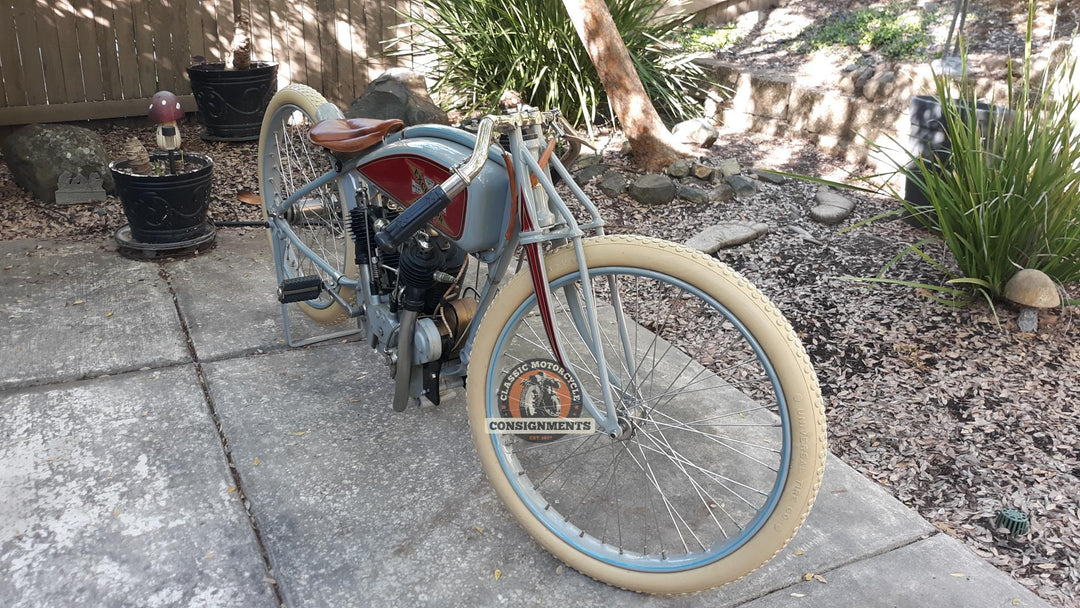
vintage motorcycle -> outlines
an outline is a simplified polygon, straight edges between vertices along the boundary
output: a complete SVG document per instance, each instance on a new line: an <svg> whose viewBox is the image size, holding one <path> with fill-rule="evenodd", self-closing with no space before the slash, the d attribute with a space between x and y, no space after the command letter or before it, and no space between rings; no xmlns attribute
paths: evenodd
<svg viewBox="0 0 1080 608"><path fill-rule="evenodd" d="M821 481L825 458L825 423L818 382L804 349L781 313L748 281L715 259L674 243L639 236L606 235L598 210L571 176L559 153L574 150L575 135L558 113L521 106L478 120L473 131L440 125L404 126L397 120L348 119L313 89L293 84L277 93L265 114L259 148L259 176L278 280L287 340L292 346L311 342L293 340L286 307L295 304L313 319L330 323L355 319L367 345L384 356L395 383L394 410L425 399L438 405L443 388L464 385L472 439L493 488L516 519L544 547L576 570L615 586L651 593L686 593L734 581L770 560L793 536L808 514ZM535 406L543 386L545 407Z"/></svg>

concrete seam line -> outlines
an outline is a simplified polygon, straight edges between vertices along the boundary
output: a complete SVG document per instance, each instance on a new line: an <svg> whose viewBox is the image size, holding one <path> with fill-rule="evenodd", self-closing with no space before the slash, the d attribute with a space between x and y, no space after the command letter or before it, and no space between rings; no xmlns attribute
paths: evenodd
<svg viewBox="0 0 1080 608"><path fill-rule="evenodd" d="M896 545L889 545L878 550L855 558L840 562L826 570L816 573L824 575L853 564L870 559L893 552L926 540L941 534L940 530L933 530L922 536L901 543ZM756 600L777 592L793 588L802 582L801 578L792 583L769 588L762 592L749 598L747 602Z"/></svg>
<svg viewBox="0 0 1080 608"><path fill-rule="evenodd" d="M159 275L165 282L168 287L190 356L193 362L206 405L217 434L230 475L232 476L237 495L245 512L261 556L266 574L266 581L274 594L279 607L285 608L286 606L282 593L273 574L273 570L269 554L251 504L245 492L240 473L233 459L231 451L216 409L215 403L210 393L207 379L192 340L187 322L180 308L176 292L164 264L159 262Z"/></svg>

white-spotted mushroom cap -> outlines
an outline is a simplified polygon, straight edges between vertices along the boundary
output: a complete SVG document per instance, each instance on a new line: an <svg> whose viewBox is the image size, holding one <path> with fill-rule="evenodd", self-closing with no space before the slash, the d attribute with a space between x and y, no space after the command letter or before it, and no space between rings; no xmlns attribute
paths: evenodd
<svg viewBox="0 0 1080 608"><path fill-rule="evenodd" d="M1034 269L1023 269L1018 272L1006 283L1004 296L1009 300L1020 305L1036 308L1049 308L1061 306L1060 295L1056 285L1050 277L1041 271Z"/></svg>
<svg viewBox="0 0 1080 608"><path fill-rule="evenodd" d="M155 93L152 99L148 114L151 121L158 124L173 122L184 117L185 114L176 95L168 91L160 91Z"/></svg>

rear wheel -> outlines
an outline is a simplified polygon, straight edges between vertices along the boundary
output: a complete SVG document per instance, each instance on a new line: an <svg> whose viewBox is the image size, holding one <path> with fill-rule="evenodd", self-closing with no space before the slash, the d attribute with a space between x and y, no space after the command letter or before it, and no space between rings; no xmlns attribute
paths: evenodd
<svg viewBox="0 0 1080 608"><path fill-rule="evenodd" d="M468 414L474 442L491 484L517 520L550 552L585 574L617 586L652 593L687 593L731 582L767 562L794 536L814 501L825 463L824 413L816 378L804 350L782 315L747 281L715 260L678 245L645 238L619 236L584 241L606 369L611 380L621 431L616 435L520 431L522 419L587 416L579 401L590 398L601 410L600 367L589 342L580 275L573 250L567 247L547 257L555 330L564 346L567 375L552 359L528 272L515 277L494 301L478 329L469 366ZM626 333L618 332L619 318L625 318Z"/></svg>
<svg viewBox="0 0 1080 608"><path fill-rule="evenodd" d="M332 158L323 148L311 142L308 137L311 127L320 120L343 117L340 110L328 102L316 91L306 86L293 84L279 91L272 99L264 116L259 147L259 179L265 213L286 218L290 226L301 242L338 271L351 278L358 276L347 229L347 200L352 194L345 179L333 181L317 189L286 207L284 202L302 187L333 168ZM282 235L276 235L271 231L270 238L280 279L319 275L329 285L329 277ZM300 303L300 307L310 318L323 323L341 323L349 318L348 310L324 291L320 298ZM355 302L355 291L341 288L338 294L347 302Z"/></svg>

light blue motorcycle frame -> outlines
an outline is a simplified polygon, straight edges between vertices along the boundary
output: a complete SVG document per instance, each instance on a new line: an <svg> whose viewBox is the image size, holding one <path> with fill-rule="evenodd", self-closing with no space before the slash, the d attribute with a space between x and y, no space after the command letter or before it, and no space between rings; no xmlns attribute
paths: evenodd
<svg viewBox="0 0 1080 608"><path fill-rule="evenodd" d="M621 432L617 421L612 391L613 375L607 371L582 239L590 232L599 236L604 234L604 223L596 207L555 155L550 156L550 168L566 183L575 199L586 209L590 221L579 225L565 202L556 190L549 174L524 144L521 125L508 120L498 130L509 133L511 159L520 196L521 216L529 215L530 225L536 226L538 203L531 187L524 187L534 178L546 194L548 208L560 219L552 226L521 232L516 225L509 239L505 239L493 250L468 254L488 266L488 277L481 292L474 320L481 320L494 299L499 284L522 247L551 243L556 246L570 243L575 250L581 287L581 298L572 287L563 289L575 326L597 362L603 400L599 405L588 394L583 394L583 407L596 421L600 431L615 435ZM358 264L359 276L354 279L346 276L304 243L294 231L283 214L292 205L323 186L338 182L346 215L357 206L357 193L361 187L368 193L378 192L401 205L389 193L363 178L357 169L370 155L386 145L402 139L448 140L473 149L476 145L476 136L462 130L438 125L419 125L388 136L382 143L345 162L335 159L335 167L302 187L280 203L266 205L275 259L283 259L287 246L291 246L325 273L324 286L333 299L347 310L350 316L370 319L373 314L384 314L396 321L396 315L389 312L389 297L372 293L370 265ZM290 346L299 346L363 332L369 344L374 344L374 323L366 322L361 329L337 332L300 341L292 341L286 305L282 304L286 340ZM460 380L466 371L478 324L474 321L455 364L441 370L441 377ZM628 363L633 366L630 341L616 287L613 283L610 289L622 346ZM498 143L490 143L486 160L505 167ZM551 299L547 284L534 281L538 297ZM341 288L355 290L358 302L350 303L338 293ZM528 125L546 145L539 123ZM553 336L555 343L549 345L554 353L562 352L559 337ZM276 265L279 284L286 278L280 263ZM419 377L419 366L413 365L413 378ZM567 370L581 384L572 368ZM507 192L507 205L514 198Z"/></svg>

